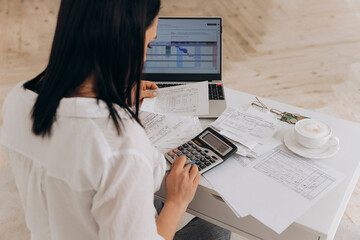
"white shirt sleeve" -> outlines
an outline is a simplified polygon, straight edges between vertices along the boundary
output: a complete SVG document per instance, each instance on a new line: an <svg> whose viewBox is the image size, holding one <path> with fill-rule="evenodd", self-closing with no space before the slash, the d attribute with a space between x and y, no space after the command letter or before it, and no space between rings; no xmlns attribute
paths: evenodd
<svg viewBox="0 0 360 240"><path fill-rule="evenodd" d="M102 178L99 189L93 198L93 203L91 211L99 227L99 240L129 239L138 240L149 239L163 239L157 232L156 219L155 221L156 211L153 204L154 196L154 188L153 171L148 159L137 151L128 150L125 152L121 152L108 163Z"/></svg>

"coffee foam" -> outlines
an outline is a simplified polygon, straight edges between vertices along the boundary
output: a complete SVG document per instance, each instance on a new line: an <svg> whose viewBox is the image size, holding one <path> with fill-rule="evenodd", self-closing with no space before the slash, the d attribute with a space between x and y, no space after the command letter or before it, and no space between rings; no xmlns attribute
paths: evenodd
<svg viewBox="0 0 360 240"><path fill-rule="evenodd" d="M329 135L331 131L329 127L325 124L319 121L311 119L308 120L302 121L301 121L296 124L296 128L297 132L304 136L312 138L318 138L325 137Z"/></svg>

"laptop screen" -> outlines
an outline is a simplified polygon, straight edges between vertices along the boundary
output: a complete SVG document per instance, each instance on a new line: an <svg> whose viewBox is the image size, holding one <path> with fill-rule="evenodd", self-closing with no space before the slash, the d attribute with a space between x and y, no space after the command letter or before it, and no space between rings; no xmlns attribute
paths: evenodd
<svg viewBox="0 0 360 240"><path fill-rule="evenodd" d="M144 65L143 74L152 80L167 78L178 80L211 80L207 78L221 79L221 18L159 18L157 33L157 39L152 42L147 52L147 60Z"/></svg>

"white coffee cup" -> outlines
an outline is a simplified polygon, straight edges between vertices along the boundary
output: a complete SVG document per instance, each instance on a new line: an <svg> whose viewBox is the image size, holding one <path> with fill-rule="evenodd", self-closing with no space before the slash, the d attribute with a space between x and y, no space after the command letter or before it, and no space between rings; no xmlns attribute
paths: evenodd
<svg viewBox="0 0 360 240"><path fill-rule="evenodd" d="M307 148L313 148L311 149L319 148L323 146L331 140L332 143L337 144L339 143L339 139L332 135L332 129L325 123L315 119L304 119L299 121L295 125L294 132L296 141L303 146Z"/></svg>

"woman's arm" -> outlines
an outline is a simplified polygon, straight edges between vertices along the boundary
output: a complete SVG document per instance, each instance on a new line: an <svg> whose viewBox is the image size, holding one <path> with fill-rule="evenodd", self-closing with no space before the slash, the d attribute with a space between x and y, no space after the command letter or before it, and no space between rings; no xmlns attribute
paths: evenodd
<svg viewBox="0 0 360 240"><path fill-rule="evenodd" d="M185 211L188 205L194 197L200 178L200 174L197 165L189 166L183 167L186 162L186 156L182 156L175 159L174 163L173 163L171 172L165 177L166 196L166 201L156 221L158 233L165 239L168 240L173 239L177 227L179 223L181 218Z"/></svg>

